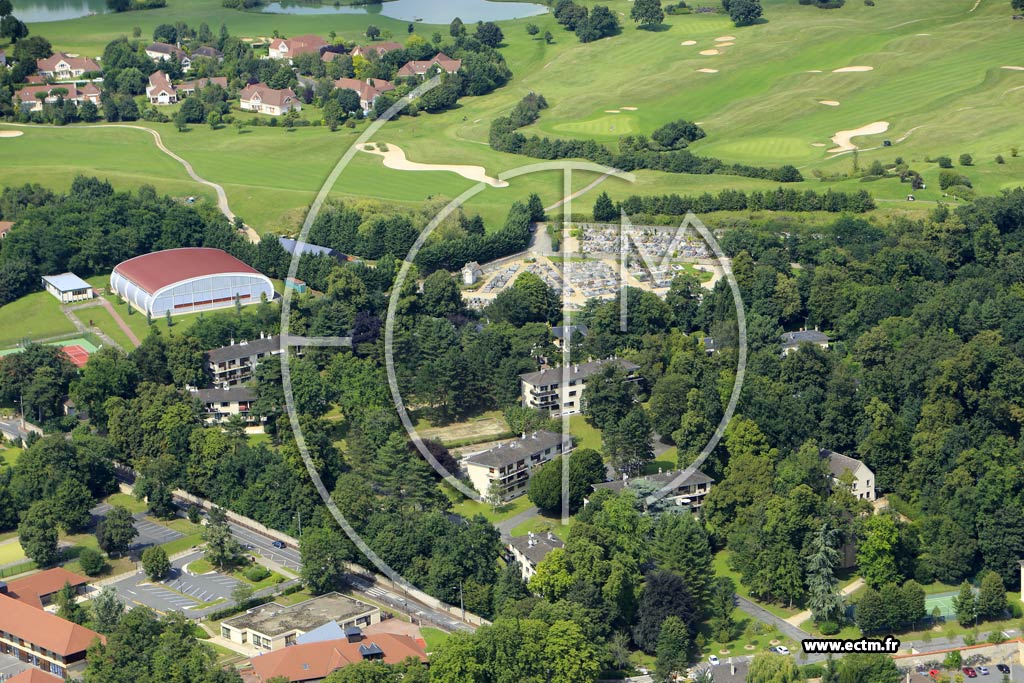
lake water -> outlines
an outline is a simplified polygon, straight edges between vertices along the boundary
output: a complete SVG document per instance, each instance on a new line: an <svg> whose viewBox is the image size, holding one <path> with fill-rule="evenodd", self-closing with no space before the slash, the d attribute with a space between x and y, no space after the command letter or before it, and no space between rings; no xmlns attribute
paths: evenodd
<svg viewBox="0 0 1024 683"><path fill-rule="evenodd" d="M99 14L107 11L105 0L13 0L14 15L19 19L27 23L66 20L94 14Z"/></svg>
<svg viewBox="0 0 1024 683"><path fill-rule="evenodd" d="M380 15L411 22L418 21L434 24L448 24L457 16L466 24L482 21L495 21L541 15L549 10L546 6L529 2L494 2L487 0L392 0L384 3L358 6L322 4L318 5L292 2L272 2L263 7L263 12L294 14L357 14Z"/></svg>

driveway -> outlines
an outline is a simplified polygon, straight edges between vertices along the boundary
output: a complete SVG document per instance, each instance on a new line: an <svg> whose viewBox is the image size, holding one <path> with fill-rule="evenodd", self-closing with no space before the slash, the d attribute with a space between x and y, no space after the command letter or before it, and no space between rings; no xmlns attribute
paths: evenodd
<svg viewBox="0 0 1024 683"><path fill-rule="evenodd" d="M214 609L218 609L224 605L197 609L198 604L221 600L229 601L238 581L232 577L217 573L211 573L197 576L186 573L183 569L187 564L203 557L203 552L194 552L171 562L171 576L162 582L153 583L141 572L126 577L112 584L128 605L143 605L162 613L174 611L184 612L191 617L199 617Z"/></svg>

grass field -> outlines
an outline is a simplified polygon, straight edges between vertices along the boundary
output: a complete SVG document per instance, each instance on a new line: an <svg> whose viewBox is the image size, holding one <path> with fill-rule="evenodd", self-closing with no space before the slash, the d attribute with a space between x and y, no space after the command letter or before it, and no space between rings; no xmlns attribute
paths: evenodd
<svg viewBox="0 0 1024 683"><path fill-rule="evenodd" d="M426 649L428 653L434 651L445 643L449 637L449 634L439 629L429 627L425 627L420 630L426 645Z"/></svg>
<svg viewBox="0 0 1024 683"><path fill-rule="evenodd" d="M6 565L27 560L20 543L14 539L10 540L0 544L0 565Z"/></svg>
<svg viewBox="0 0 1024 683"><path fill-rule="evenodd" d="M69 335L75 332L75 328L60 310L60 303L46 291L30 294L0 308L0 349L11 347L26 339L43 339L63 335Z"/></svg>
<svg viewBox="0 0 1024 683"><path fill-rule="evenodd" d="M13 467L16 463L23 449L16 447L6 447L0 446L0 457L4 465Z"/></svg>
<svg viewBox="0 0 1024 683"><path fill-rule="evenodd" d="M490 522L497 523L529 509L532 505L527 496L523 495L495 509L491 505L477 501L463 498L453 506L452 511L468 519L478 514L482 514ZM462 497L460 493L452 491L446 484L445 488L452 500L456 501Z"/></svg>

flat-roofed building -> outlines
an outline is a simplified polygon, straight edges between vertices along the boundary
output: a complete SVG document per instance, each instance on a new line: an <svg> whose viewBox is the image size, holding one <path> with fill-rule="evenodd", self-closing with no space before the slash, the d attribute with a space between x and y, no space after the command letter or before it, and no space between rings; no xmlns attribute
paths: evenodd
<svg viewBox="0 0 1024 683"><path fill-rule="evenodd" d="M676 481L684 471L678 470L636 477L623 476L623 479L595 484L594 489L607 489L617 493L627 488L651 492L660 490L667 486L672 486L663 499L676 505L689 507L695 514L699 512L714 480L700 471L694 471L680 481Z"/></svg>
<svg viewBox="0 0 1024 683"><path fill-rule="evenodd" d="M64 304L91 299L94 295L93 289L90 284L73 273L69 272L57 275L42 276L42 281L47 291Z"/></svg>
<svg viewBox="0 0 1024 683"><path fill-rule="evenodd" d="M224 620L221 625L221 636L239 644L250 644L260 650L274 651L296 644L298 637L329 622L336 622L342 629L352 626L362 627L381 622L381 613L379 608L340 594L333 592L289 606L284 606L277 603L270 603L256 607L239 616Z"/></svg>
<svg viewBox="0 0 1024 683"><path fill-rule="evenodd" d="M513 537L506 546L511 558L515 560L519 566L523 579L528 581L536 572L537 565L553 550L563 548L565 544L551 532L544 534L536 534L530 531L527 536Z"/></svg>

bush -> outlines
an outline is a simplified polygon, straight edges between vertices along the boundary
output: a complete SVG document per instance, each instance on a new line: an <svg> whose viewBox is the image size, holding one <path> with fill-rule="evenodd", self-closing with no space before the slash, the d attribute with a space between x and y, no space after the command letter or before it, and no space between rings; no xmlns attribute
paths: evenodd
<svg viewBox="0 0 1024 683"><path fill-rule="evenodd" d="M256 583L262 581L270 576L270 571L261 565L255 564L244 570L244 576L250 581Z"/></svg>
<svg viewBox="0 0 1024 683"><path fill-rule="evenodd" d="M935 161L939 166L941 168L948 169L953 167L952 161L950 157L946 156L940 156L935 159Z"/></svg>
<svg viewBox="0 0 1024 683"><path fill-rule="evenodd" d="M995 158L995 162L1000 165L1005 164L1005 160L1003 156L998 154Z"/></svg>
<svg viewBox="0 0 1024 683"><path fill-rule="evenodd" d="M993 644L1000 644L1006 641L1006 637L1002 631L998 629L994 630L987 636L986 641Z"/></svg>
<svg viewBox="0 0 1024 683"><path fill-rule="evenodd" d="M973 165L973 159L971 155L966 153L959 156L959 164L962 166L969 166Z"/></svg>
<svg viewBox="0 0 1024 683"><path fill-rule="evenodd" d="M98 576L106 567L106 562L104 557L99 551L92 548L87 547L82 549L78 556L78 560L83 572L90 577Z"/></svg>
<svg viewBox="0 0 1024 683"><path fill-rule="evenodd" d="M825 667L820 664L814 663L812 664L803 665L800 669L802 674L805 679L822 678L826 671Z"/></svg>
<svg viewBox="0 0 1024 683"><path fill-rule="evenodd" d="M840 623L829 621L825 621L818 625L820 631L823 636L831 636L837 634L841 630Z"/></svg>

